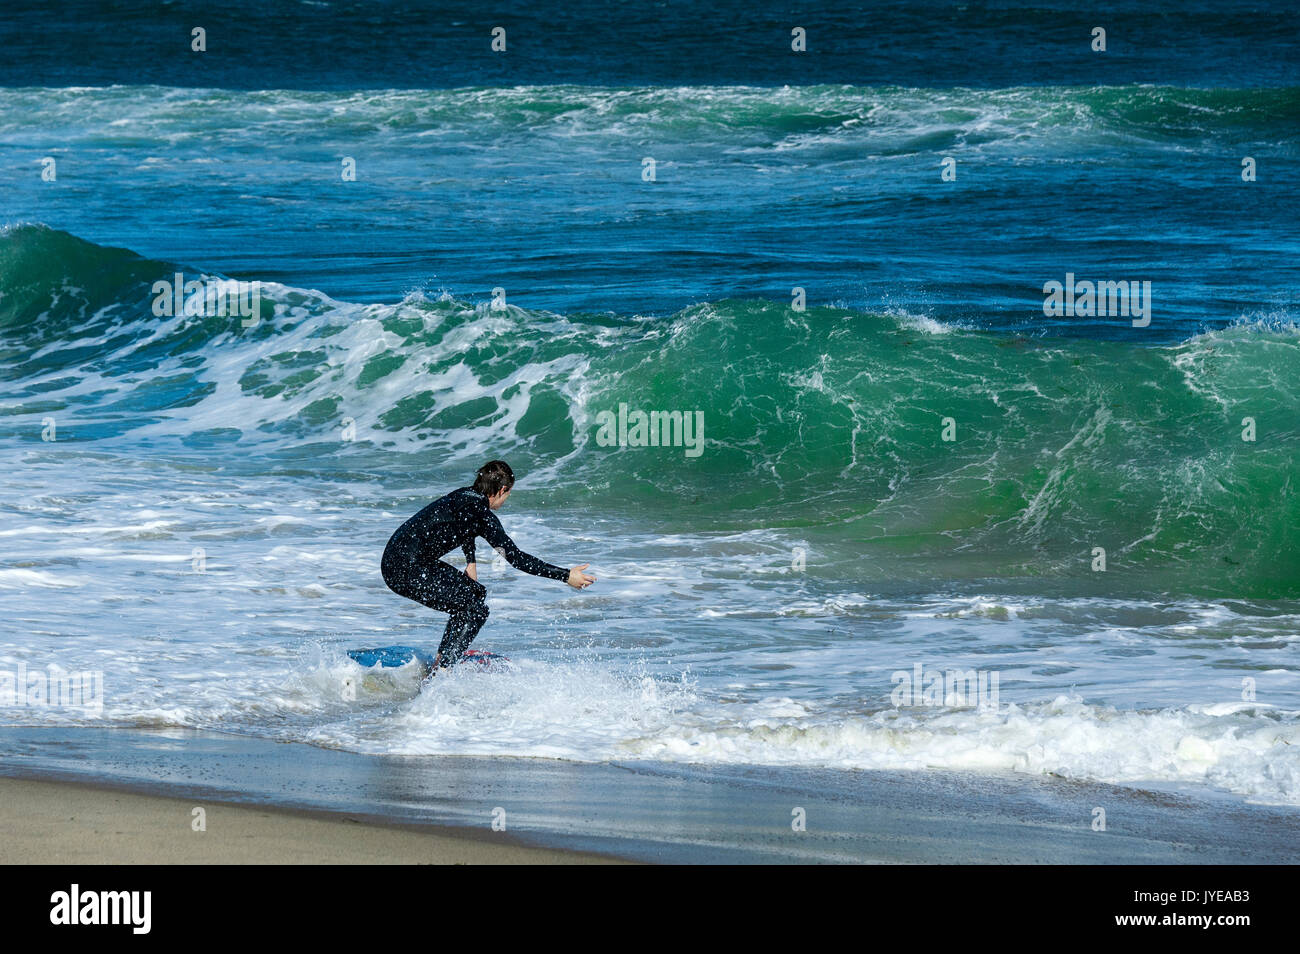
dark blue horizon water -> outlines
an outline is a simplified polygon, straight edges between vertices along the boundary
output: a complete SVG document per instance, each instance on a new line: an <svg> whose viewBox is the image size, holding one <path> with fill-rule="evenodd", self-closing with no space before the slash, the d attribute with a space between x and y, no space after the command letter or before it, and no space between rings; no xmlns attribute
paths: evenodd
<svg viewBox="0 0 1300 954"><path fill-rule="evenodd" d="M810 0L775 3L702 0L610 4L592 0L481 3L395 0L197 0L59 0L34 9L14 5L0 11L0 86L153 85L239 89L302 89L325 90L574 84L601 86L684 85L893 85L932 88L1146 83L1239 88L1292 85L1300 65L1300 39L1293 4L1207 0L1094 4L1056 2L933 2L828 3ZM190 32L196 25L207 31L207 55L190 52ZM790 51L791 30L799 25L809 32L806 54ZM1090 49L1093 27L1107 30L1107 51L1100 56ZM491 30L506 29L507 56L490 49Z"/></svg>

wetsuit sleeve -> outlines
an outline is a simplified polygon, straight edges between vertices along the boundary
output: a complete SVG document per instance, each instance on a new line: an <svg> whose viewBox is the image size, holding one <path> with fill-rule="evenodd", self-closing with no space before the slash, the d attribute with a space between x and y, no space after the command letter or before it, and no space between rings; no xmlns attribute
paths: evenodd
<svg viewBox="0 0 1300 954"><path fill-rule="evenodd" d="M462 546L462 550L465 556L467 564L471 564L476 563L476 546L474 538L470 537Z"/></svg>
<svg viewBox="0 0 1300 954"><path fill-rule="evenodd" d="M569 570L545 562L520 550L505 532L498 518L489 511L482 519L482 531L480 535L492 546L501 553L510 565L521 571L531 574L562 581L568 581Z"/></svg>

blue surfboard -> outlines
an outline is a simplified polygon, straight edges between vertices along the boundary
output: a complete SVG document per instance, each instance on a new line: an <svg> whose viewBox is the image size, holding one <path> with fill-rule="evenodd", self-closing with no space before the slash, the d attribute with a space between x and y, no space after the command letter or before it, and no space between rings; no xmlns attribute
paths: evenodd
<svg viewBox="0 0 1300 954"><path fill-rule="evenodd" d="M361 665L367 667L395 668L418 662L427 673L432 671L434 655L414 647L398 645L367 649L359 649L346 651L348 656ZM472 662L484 667L489 667L496 663L508 662L508 658L502 655L482 650L468 650L461 657L461 663Z"/></svg>

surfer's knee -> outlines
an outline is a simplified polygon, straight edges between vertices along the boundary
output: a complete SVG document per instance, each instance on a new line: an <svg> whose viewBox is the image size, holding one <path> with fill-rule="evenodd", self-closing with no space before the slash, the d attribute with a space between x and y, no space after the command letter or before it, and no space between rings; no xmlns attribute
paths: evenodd
<svg viewBox="0 0 1300 954"><path fill-rule="evenodd" d="M464 612L465 618L471 630L476 632L486 621L490 613L488 606L484 602L481 601L472 603L464 608Z"/></svg>

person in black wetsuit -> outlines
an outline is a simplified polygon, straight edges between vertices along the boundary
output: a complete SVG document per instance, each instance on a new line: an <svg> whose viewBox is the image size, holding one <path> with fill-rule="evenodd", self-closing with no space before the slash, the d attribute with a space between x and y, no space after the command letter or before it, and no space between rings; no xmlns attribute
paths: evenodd
<svg viewBox="0 0 1300 954"><path fill-rule="evenodd" d="M505 461L495 460L479 468L473 486L462 487L427 505L396 530L386 545L380 565L385 583L397 594L451 615L434 661L434 669L447 668L458 662L488 617L485 588L477 580L475 537L482 537L515 568L531 574L562 581L580 590L597 580L583 572L589 563L566 570L538 559L520 550L505 532L494 512L505 502L516 479ZM463 573L440 558L459 546L468 561Z"/></svg>

